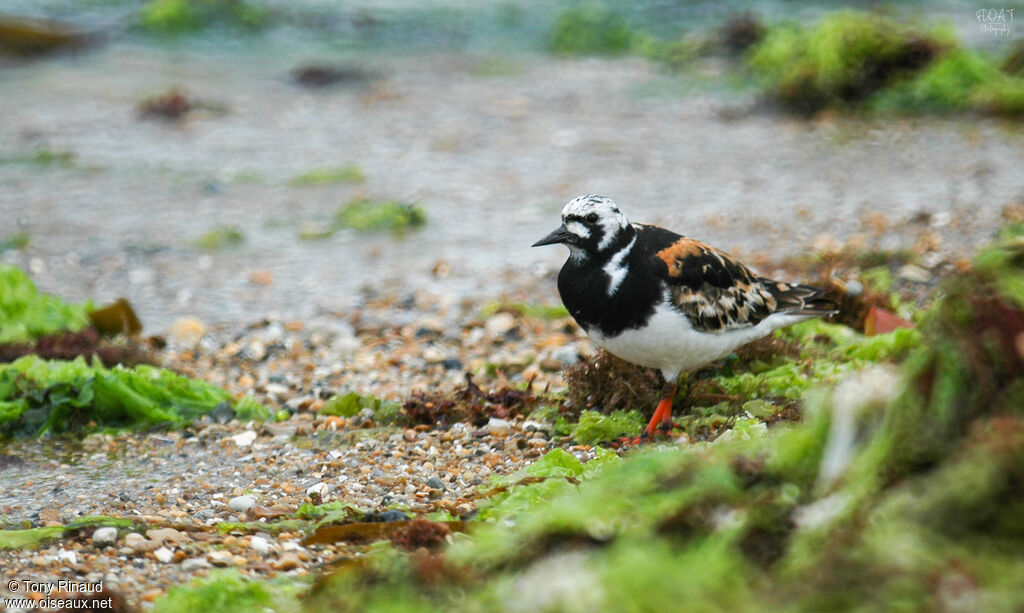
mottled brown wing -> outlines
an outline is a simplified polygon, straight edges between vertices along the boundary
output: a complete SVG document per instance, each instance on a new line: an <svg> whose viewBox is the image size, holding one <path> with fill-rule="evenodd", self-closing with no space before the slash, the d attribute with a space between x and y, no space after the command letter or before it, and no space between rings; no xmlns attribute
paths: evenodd
<svg viewBox="0 0 1024 613"><path fill-rule="evenodd" d="M718 331L753 326L775 312L792 312L813 316L830 314L830 309L821 300L821 290L807 286L782 283L760 277L727 254L701 242L687 238L681 238L655 254L654 263L668 285L672 304L689 318L695 330Z"/></svg>

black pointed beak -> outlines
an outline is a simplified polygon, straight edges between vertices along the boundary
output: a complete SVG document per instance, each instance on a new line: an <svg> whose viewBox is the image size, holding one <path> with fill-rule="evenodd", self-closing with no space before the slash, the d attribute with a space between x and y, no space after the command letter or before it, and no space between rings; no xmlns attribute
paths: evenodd
<svg viewBox="0 0 1024 613"><path fill-rule="evenodd" d="M531 247L535 247L561 243L565 243L572 236L563 224L555 230L533 244Z"/></svg>

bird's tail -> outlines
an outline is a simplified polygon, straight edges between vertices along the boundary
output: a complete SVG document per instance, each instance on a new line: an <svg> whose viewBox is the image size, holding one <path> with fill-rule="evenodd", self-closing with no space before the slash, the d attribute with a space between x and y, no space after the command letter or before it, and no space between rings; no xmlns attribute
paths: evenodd
<svg viewBox="0 0 1024 613"><path fill-rule="evenodd" d="M829 316L837 313L837 305L825 295L825 290L812 286L797 284L791 284L765 279L761 279L764 286L776 300L776 312L784 313L808 318Z"/></svg>

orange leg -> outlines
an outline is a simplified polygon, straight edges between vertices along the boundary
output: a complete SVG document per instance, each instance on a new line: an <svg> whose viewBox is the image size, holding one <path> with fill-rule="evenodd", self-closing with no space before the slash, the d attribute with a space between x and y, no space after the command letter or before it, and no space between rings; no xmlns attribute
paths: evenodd
<svg viewBox="0 0 1024 613"><path fill-rule="evenodd" d="M677 385L673 382L667 382L663 389L663 395L649 423L644 432L645 437L652 438L659 428L667 431L671 430L672 424L672 404L674 396L677 390Z"/></svg>

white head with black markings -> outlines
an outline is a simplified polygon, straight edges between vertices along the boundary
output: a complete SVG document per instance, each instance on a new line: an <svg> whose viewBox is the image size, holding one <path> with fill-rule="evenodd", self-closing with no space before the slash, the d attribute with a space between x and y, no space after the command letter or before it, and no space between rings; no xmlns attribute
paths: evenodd
<svg viewBox="0 0 1024 613"><path fill-rule="evenodd" d="M634 231L628 220L612 199L603 196L593 195L583 195L575 198L565 205L561 214L562 225L557 229L533 245L533 247L564 242L570 250L570 257L576 258L595 257L611 254L621 248L621 244L631 238Z"/></svg>

